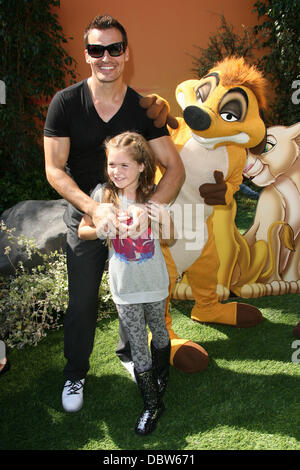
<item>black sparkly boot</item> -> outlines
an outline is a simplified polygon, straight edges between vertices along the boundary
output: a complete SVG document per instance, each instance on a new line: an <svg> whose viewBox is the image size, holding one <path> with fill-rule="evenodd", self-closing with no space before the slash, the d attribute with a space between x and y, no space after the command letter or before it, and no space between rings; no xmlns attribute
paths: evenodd
<svg viewBox="0 0 300 470"><path fill-rule="evenodd" d="M144 407L142 413L137 422L135 428L135 432L140 435L145 435L149 434L154 430L159 419L164 410L164 404L159 400L158 395L158 388L157 383L153 369L149 369L151 370L139 373L135 370L135 374L136 380L144 402Z"/></svg>
<svg viewBox="0 0 300 470"><path fill-rule="evenodd" d="M167 387L169 375L170 355L171 347L170 340L166 347L161 349L156 349L152 340L151 343L151 348L153 368L157 379L158 385L159 400L161 401L165 393Z"/></svg>

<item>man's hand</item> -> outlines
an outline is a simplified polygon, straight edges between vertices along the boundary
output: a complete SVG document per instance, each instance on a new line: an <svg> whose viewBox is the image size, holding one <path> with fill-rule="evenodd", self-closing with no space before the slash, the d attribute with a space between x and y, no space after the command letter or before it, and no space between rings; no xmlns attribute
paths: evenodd
<svg viewBox="0 0 300 470"><path fill-rule="evenodd" d="M119 223L117 217L117 213L115 208L113 204L109 203L102 203L97 205L93 213L92 218L94 224L96 228L96 231L98 238L105 238L109 237L111 238L115 238L118 232L118 227Z"/></svg>
<svg viewBox="0 0 300 470"><path fill-rule="evenodd" d="M160 128L167 124L174 129L178 129L178 123L177 119L170 114L170 107L167 101L161 97L155 94L151 94L141 98L139 102L141 106L147 110L147 116L154 121L154 127Z"/></svg>
<svg viewBox="0 0 300 470"><path fill-rule="evenodd" d="M224 180L224 176L222 171L216 170L214 172L215 183L206 183L200 186L199 189L200 194L206 204L211 205L226 205L225 194L226 196L227 186Z"/></svg>

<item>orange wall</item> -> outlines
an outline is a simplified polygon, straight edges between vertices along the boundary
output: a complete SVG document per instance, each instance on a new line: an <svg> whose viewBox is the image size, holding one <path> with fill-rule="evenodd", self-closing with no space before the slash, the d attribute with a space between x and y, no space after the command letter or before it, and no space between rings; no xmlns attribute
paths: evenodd
<svg viewBox="0 0 300 470"><path fill-rule="evenodd" d="M73 37L66 47L70 55L75 58L78 64L77 68L80 78L88 77L90 70L84 59L83 31L92 18L97 15L108 13L117 18L124 26L128 35L130 51L130 61L127 65L126 80L132 87L143 93L155 92L165 97L170 103L173 114L180 116L181 112L176 102L174 93L177 85L182 81L193 77L191 53L196 55L197 50L194 46L206 47L208 37L215 34L220 23L220 14L224 14L226 21L235 26L235 31L241 34L242 24L253 27L258 16L252 13L254 0L188 0L184 1L174 0L152 0L148 2L140 0L61 0L61 7L57 12L66 37Z"/></svg>

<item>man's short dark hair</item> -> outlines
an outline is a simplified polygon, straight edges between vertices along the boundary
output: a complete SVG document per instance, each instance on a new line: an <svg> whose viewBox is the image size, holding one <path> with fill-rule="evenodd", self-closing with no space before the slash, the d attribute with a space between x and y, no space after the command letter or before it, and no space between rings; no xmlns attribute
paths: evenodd
<svg viewBox="0 0 300 470"><path fill-rule="evenodd" d="M124 27L114 18L107 14L102 16L100 15L96 16L89 24L86 28L84 34L84 38L85 46L87 46L88 42L88 38L89 32L93 29L104 30L114 28L118 29L121 33L122 35L122 39L125 44L125 47L127 47L128 42L127 38L127 34Z"/></svg>

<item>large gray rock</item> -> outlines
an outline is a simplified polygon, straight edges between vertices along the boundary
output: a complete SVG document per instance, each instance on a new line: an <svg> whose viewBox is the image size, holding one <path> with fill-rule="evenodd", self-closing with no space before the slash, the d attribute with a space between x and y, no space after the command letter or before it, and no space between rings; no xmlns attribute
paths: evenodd
<svg viewBox="0 0 300 470"><path fill-rule="evenodd" d="M1 219L8 228L15 228L15 236L23 235L30 239L35 239L37 247L41 253L48 253L56 250L65 249L67 227L63 221L63 217L67 203L64 199L50 201L30 200L21 202L6 211L1 215ZM24 247L13 244L11 245L7 238L7 235L0 230L0 273L6 275L13 274L14 270L6 255L4 253L5 249L9 244L11 247L11 251L9 255L13 265L17 266L18 261L22 261L25 266L30 268L40 263L40 257L35 256L29 261Z"/></svg>

